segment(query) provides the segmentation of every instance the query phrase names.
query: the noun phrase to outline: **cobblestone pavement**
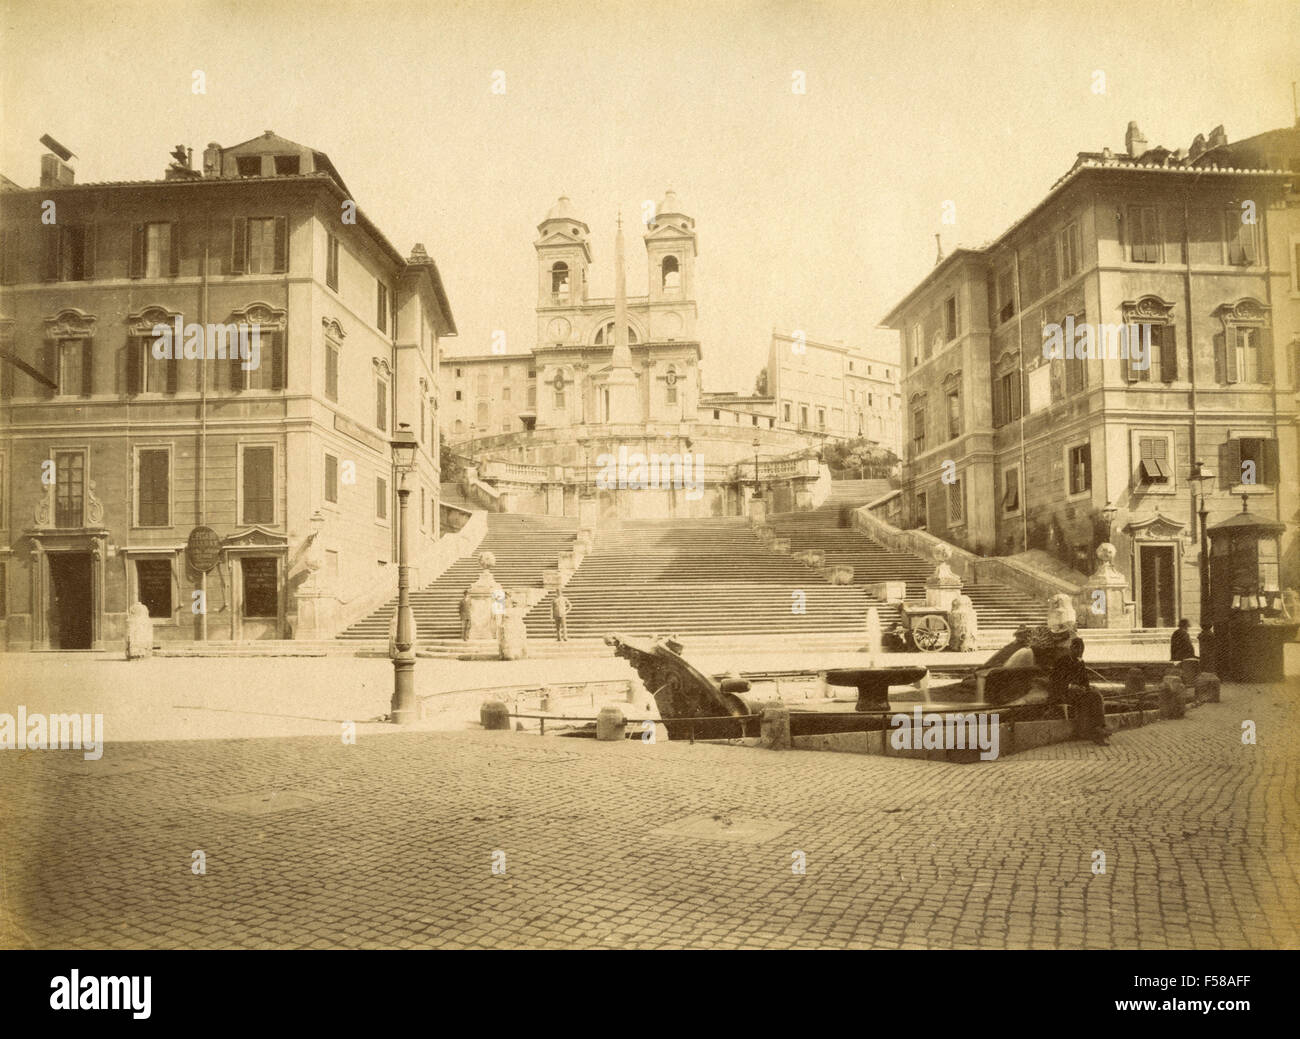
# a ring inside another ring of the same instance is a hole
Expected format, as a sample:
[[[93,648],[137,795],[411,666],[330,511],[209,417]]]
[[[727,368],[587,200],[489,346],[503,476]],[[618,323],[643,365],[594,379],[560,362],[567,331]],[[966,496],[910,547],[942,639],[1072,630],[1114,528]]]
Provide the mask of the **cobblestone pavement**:
[[[1292,686],[1225,687],[1223,704],[1199,706],[1186,719],[1118,733],[1108,749],[1076,742],[974,765],[690,744],[604,744],[515,733],[420,733],[360,738],[354,747],[332,737],[110,744],[100,762],[83,761],[79,752],[0,752],[0,936],[7,947],[795,947],[1192,948],[1295,947],[1300,944],[1299,743]],[[1257,724],[1258,745],[1240,742],[1245,719]],[[206,855],[206,876],[191,872],[193,851]],[[1105,852],[1105,874],[1092,872],[1096,851]]]

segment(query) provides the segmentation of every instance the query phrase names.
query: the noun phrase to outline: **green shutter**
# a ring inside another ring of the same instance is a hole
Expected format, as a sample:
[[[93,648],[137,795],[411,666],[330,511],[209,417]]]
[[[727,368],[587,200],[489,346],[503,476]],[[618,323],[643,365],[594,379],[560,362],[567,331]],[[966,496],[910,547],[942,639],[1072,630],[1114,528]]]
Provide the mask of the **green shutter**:
[[[232,223],[232,239],[231,274],[241,274],[245,272],[247,264],[247,218],[235,217]]]
[[[271,389],[276,390],[282,390],[286,387],[287,363],[285,341],[285,333],[275,332],[270,335],[269,344],[271,356],[270,362],[272,367],[271,378]]]
[[[180,251],[180,241],[179,226],[176,222],[172,222],[168,225],[169,231],[169,276],[175,276],[179,275]]]
[[[1264,327],[1259,329],[1258,353],[1257,363],[1258,367],[1258,383],[1271,385],[1274,381],[1274,365],[1273,342],[1271,328]]]
[[[146,233],[144,224],[137,224],[133,226],[131,253],[129,271],[129,278],[143,278],[145,267],[145,247]]]
[[[1241,445],[1238,439],[1229,439],[1220,445],[1220,485],[1222,489],[1229,489],[1241,482]]]
[[[83,226],[83,256],[82,260],[84,280],[94,280],[95,273],[96,224],[88,223]]]
[[[56,281],[60,279],[61,270],[62,228],[56,225],[48,225],[43,228],[44,250],[42,273],[42,280],[49,281]]]
[[[93,338],[87,338],[82,341],[82,379],[81,394],[88,397],[93,394]]]
[[[126,374],[127,392],[130,396],[140,393],[144,345],[148,341],[142,338],[128,337],[126,348]]]
[[[274,273],[285,273],[288,269],[288,241],[287,218],[280,216],[274,218]]]
[[[1279,445],[1277,440],[1269,438],[1262,441],[1262,467],[1261,482],[1274,488],[1278,487],[1280,479],[1279,460]]]

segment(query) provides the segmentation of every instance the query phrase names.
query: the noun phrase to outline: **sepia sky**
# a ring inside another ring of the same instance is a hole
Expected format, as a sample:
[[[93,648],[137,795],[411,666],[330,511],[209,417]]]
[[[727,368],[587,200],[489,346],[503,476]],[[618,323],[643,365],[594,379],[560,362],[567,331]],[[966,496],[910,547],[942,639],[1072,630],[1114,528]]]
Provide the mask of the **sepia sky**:
[[[403,253],[420,240],[439,263],[460,331],[447,352],[486,353],[494,330],[505,329],[512,354],[533,348],[536,226],[559,194],[568,194],[593,233],[592,294],[612,296],[615,213],[636,225],[643,203],[673,186],[698,226],[697,292],[706,389],[748,389],[765,359],[772,327],[804,329],[810,337],[864,344],[885,358],[896,348],[878,320],[933,264],[938,230],[946,247],[982,244],[1032,207],[1081,150],[1122,149],[1126,122],[1136,120],[1152,146],[1183,147],[1221,122],[1232,140],[1293,123],[1292,80],[1300,80],[1300,4],[1289,0],[1133,0],[782,3],[734,0],[545,3],[251,2],[0,0],[0,171],[24,186],[39,183],[40,136],[47,132],[77,153],[77,181],[161,178],[175,144],[193,146],[196,165],[207,141],[230,146],[268,130],[328,153],[360,205]],[[628,260],[629,294],[646,294],[644,253],[633,225]],[[943,201],[955,202],[957,224],[941,225]],[[205,72],[207,94],[191,93],[193,70]],[[505,95],[490,94],[493,71],[505,72]],[[806,75],[806,95],[791,92],[794,71]],[[1093,93],[1095,69],[1105,73],[1105,94]]]

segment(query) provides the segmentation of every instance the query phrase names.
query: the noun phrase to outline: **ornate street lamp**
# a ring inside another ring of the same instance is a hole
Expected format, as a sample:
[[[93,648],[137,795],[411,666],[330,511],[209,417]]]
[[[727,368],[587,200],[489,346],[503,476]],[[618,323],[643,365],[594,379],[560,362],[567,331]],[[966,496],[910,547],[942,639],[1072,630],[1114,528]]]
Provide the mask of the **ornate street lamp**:
[[[1213,652],[1214,648],[1211,616],[1210,577],[1208,534],[1208,510],[1204,482],[1214,480],[1215,472],[1201,461],[1193,461],[1191,480],[1197,484],[1198,498],[1197,514],[1200,521],[1200,545],[1199,568],[1200,596],[1200,633],[1198,641],[1199,656],[1202,671],[1214,671]]]
[[[391,720],[399,725],[416,721],[417,709],[414,678],[415,660],[414,645],[416,630],[409,598],[409,526],[407,516],[409,489],[406,484],[406,475],[414,469],[417,441],[408,423],[400,423],[390,443],[394,469],[398,476],[398,598],[397,623],[393,654],[394,688],[390,708]]]
[[[762,442],[755,436],[752,445],[755,453],[754,460],[755,486],[754,497],[757,498],[761,497],[761,489],[759,483],[759,456],[758,452]]]

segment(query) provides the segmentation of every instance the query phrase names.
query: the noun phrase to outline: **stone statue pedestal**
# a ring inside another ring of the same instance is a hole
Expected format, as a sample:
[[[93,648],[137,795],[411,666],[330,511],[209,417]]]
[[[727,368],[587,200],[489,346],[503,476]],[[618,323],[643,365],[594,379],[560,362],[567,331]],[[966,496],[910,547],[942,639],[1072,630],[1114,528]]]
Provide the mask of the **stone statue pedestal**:
[[[1102,543],[1095,552],[1099,564],[1085,586],[1081,603],[1083,626],[1090,628],[1126,629],[1133,627],[1126,605],[1128,597],[1128,581],[1113,565],[1117,550],[1111,543]]]
[[[484,552],[479,555],[480,574],[467,590],[468,599],[469,639],[497,639],[501,626],[501,618],[505,611],[506,601],[505,593],[491,572],[496,563],[492,552]]]
[[[596,498],[592,497],[588,498],[579,498],[578,507],[578,514],[579,526],[583,532],[594,530],[598,521],[598,503]]]
[[[933,574],[926,581],[926,606],[942,608],[946,612],[951,611],[954,601],[961,593],[963,582],[949,567],[948,560],[951,556],[951,549],[942,545],[939,555],[939,561]]]
[[[508,599],[500,630],[499,641],[500,658],[504,660],[522,659],[527,657],[527,637],[525,623],[527,607],[518,597],[511,595]]]
[[[756,528],[764,526],[766,519],[766,501],[761,498],[755,497],[750,499],[748,506],[748,513],[751,525]]]
[[[149,615],[147,607],[142,603],[136,602],[128,609],[125,654],[127,660],[148,658],[152,656],[153,636],[153,622]]]

